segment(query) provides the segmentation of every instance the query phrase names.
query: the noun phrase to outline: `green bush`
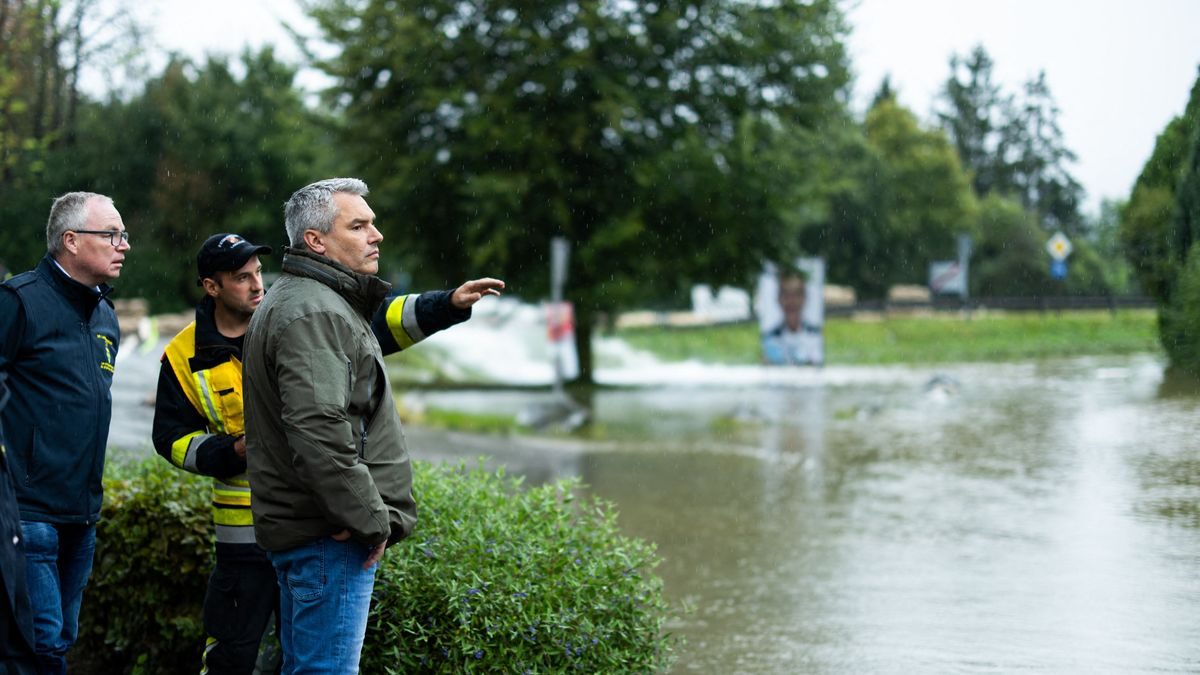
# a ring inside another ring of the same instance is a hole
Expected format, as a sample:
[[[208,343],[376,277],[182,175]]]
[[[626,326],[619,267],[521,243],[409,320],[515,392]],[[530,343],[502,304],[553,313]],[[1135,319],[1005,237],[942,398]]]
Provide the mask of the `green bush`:
[[[577,499],[575,479],[520,491],[519,481],[482,469],[417,463],[414,481],[420,511],[417,529],[409,540],[389,550],[380,569],[361,667],[366,673],[557,672],[648,672],[666,668],[672,660],[672,638],[662,631],[668,613],[659,578],[652,573],[659,560],[652,544],[619,534],[613,505],[597,499]]]
[[[93,570],[81,607],[79,640],[71,655],[72,671],[100,673],[137,672],[198,672],[204,635],[200,614],[208,576],[212,566],[211,481],[176,469],[156,456],[135,464],[109,462],[105,479],[105,499],[98,528]]]
[[[361,667],[364,673],[459,672],[648,672],[669,666],[673,639],[662,631],[667,613],[659,578],[652,573],[659,560],[651,544],[619,534],[612,505],[595,499],[576,499],[577,480],[521,490],[519,481],[484,469],[414,463],[420,518],[414,536],[389,550],[378,574]],[[132,465],[111,464],[105,479],[105,503],[98,531],[95,564],[81,612],[80,640],[71,656],[72,673],[196,672],[204,639],[200,610],[212,558],[209,481],[183,472],[156,458]]]
[[[1181,271],[1174,281],[1176,285],[1167,305],[1162,307],[1159,314],[1160,334],[1162,345],[1169,355],[1171,368],[1193,377],[1200,377],[1200,243],[1193,246]]]

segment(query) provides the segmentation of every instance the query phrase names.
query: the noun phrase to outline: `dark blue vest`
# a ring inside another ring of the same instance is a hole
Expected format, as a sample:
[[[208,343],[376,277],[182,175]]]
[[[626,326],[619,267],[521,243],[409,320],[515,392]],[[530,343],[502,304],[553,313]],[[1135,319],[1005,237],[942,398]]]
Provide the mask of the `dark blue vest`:
[[[93,523],[98,520],[102,501],[102,474],[111,416],[111,387],[120,335],[116,315],[104,285],[99,292],[70,279],[48,256],[33,270],[16,276],[3,285],[18,296],[25,316],[25,330],[7,374],[12,397],[0,415],[8,444],[8,457],[23,520],[66,523]]]

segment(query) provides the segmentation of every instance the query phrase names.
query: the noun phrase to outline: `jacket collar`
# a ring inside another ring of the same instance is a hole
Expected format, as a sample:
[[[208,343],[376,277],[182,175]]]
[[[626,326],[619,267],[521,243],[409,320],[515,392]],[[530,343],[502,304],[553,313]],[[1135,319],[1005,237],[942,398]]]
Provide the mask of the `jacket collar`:
[[[108,284],[102,284],[95,288],[87,286],[75,280],[65,273],[48,252],[39,263],[37,271],[44,278],[60,293],[88,317],[100,301],[108,302],[111,307],[112,303],[107,296],[114,290]]]
[[[218,331],[215,324],[215,301],[206,294],[196,307],[195,314],[196,327],[195,334],[195,344],[197,352],[204,349],[213,348],[229,348],[229,343]]]
[[[307,250],[285,247],[282,268],[284,273],[315,280],[329,287],[346,299],[357,312],[370,319],[391,290],[391,285],[376,276],[360,274],[329,258]]]

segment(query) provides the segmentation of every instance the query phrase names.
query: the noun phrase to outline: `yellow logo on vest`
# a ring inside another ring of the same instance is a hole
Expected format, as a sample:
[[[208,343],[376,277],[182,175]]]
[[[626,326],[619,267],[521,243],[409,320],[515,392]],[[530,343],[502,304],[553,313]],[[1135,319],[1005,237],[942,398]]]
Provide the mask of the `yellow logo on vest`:
[[[102,334],[96,334],[96,337],[104,344],[105,354],[105,361],[100,362],[100,368],[111,373],[115,373],[113,346],[112,341],[106,336]]]

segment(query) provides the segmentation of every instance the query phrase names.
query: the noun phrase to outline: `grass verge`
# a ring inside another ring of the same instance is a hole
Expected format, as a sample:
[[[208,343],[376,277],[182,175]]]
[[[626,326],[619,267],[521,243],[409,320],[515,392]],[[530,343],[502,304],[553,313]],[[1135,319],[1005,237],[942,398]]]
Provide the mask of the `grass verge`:
[[[881,318],[871,320],[839,318],[828,320],[825,325],[826,361],[830,364],[884,364],[998,361],[1106,354],[1127,354],[1159,351],[1155,310],[1140,310],[1104,311],[987,314]],[[641,328],[618,331],[618,336],[636,348],[647,350],[666,361],[696,359],[715,363],[738,364],[759,363],[761,352],[757,326],[749,323],[694,328]]]

